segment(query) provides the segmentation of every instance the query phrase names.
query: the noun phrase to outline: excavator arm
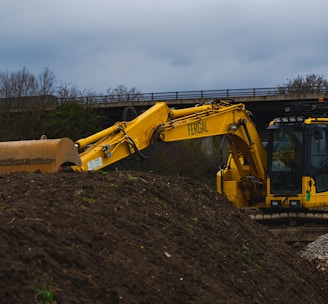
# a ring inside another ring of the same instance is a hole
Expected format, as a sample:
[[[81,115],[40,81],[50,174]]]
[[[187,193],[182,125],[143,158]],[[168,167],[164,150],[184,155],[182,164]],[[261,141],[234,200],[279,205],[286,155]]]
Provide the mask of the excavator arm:
[[[157,141],[168,142],[224,135],[229,139],[230,157],[228,166],[220,171],[217,176],[218,192],[226,194],[239,207],[265,202],[266,152],[249,113],[242,104],[233,104],[223,101],[219,101],[208,104],[182,109],[170,109],[165,102],[159,102],[131,121],[119,122],[107,129],[86,138],[78,140],[76,144],[80,152],[81,166],[72,166],[72,170],[81,171],[99,170],[131,155],[137,154],[140,158],[147,158],[143,153],[143,149],[148,148]]]
[[[156,141],[168,142],[199,138],[210,137],[218,135],[226,135],[229,139],[231,144],[232,150],[236,150],[234,160],[238,161],[237,153],[241,153],[248,162],[252,170],[252,174],[263,179],[265,175],[266,153],[263,147],[261,140],[251,119],[243,104],[238,104],[232,105],[222,101],[219,103],[213,103],[184,109],[174,110],[169,108],[165,102],[159,102],[133,120],[124,122],[119,122],[108,128],[89,137],[76,141],[75,143],[80,151],[81,165],[73,167],[74,170],[83,171],[98,170],[108,166],[132,154],[138,153],[143,158],[142,151]]]

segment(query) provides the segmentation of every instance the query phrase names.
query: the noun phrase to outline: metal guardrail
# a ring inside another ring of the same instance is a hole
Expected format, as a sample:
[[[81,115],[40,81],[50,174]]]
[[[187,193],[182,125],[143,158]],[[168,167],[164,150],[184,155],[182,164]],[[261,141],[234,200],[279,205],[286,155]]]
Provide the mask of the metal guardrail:
[[[141,93],[129,94],[127,93],[116,95],[83,96],[74,98],[77,102],[86,104],[87,103],[107,103],[127,101],[129,102],[138,101],[153,101],[176,100],[196,99],[223,98],[243,97],[256,96],[261,96],[276,95],[281,94],[281,88],[273,87],[269,88],[259,88],[237,89],[208,90],[192,91],[163,92],[151,93]],[[58,98],[59,103],[63,103],[72,100],[72,98]]]
[[[257,88],[235,89],[210,90],[188,91],[167,92],[147,93],[138,92],[133,94],[129,93],[113,94],[109,95],[85,96],[75,96],[64,98],[51,95],[14,97],[2,98],[0,96],[0,107],[13,110],[29,107],[32,101],[36,101],[40,102],[48,108],[52,108],[57,106],[74,100],[81,104],[88,105],[98,105],[105,106],[110,103],[115,107],[115,103],[127,102],[131,104],[139,102],[157,102],[155,101],[177,102],[189,100],[200,100],[237,98],[258,97],[273,97],[273,96],[293,98],[318,98],[328,98],[328,87],[324,86],[320,86],[316,87],[295,88],[287,87],[277,87]],[[308,95],[314,95],[309,97]]]

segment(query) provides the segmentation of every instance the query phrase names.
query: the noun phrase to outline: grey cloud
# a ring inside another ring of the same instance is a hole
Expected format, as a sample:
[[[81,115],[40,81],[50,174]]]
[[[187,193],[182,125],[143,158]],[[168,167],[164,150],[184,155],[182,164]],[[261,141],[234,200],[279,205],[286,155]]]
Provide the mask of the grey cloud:
[[[135,87],[143,91],[158,91],[239,88],[262,86],[274,86],[290,78],[311,73],[324,75],[327,69],[328,62],[326,58],[327,40],[326,30],[328,23],[326,15],[328,4],[325,0],[314,0],[310,2],[302,0],[269,0],[265,1],[253,0],[246,1],[238,0],[225,1],[221,0],[163,0],[117,1],[95,0],[91,2],[86,0],[79,0],[48,2],[37,0],[16,0],[2,4],[0,23],[0,31],[2,39],[0,51],[0,69],[14,70],[26,66],[29,70],[39,72],[45,67],[50,67],[61,81],[76,83],[80,89],[91,88],[103,93],[109,86],[120,84]]]

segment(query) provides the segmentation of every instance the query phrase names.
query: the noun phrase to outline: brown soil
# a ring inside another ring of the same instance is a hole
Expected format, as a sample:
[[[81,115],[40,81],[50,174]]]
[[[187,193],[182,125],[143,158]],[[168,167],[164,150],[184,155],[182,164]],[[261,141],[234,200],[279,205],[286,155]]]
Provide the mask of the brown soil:
[[[1,241],[0,298],[2,303],[172,303],[326,303],[328,295],[327,273],[316,270],[315,265],[301,258],[295,250],[276,238],[264,227],[252,221],[213,190],[189,178],[165,177],[143,172],[100,172],[96,173],[63,173],[57,174],[23,173],[0,176],[0,235]],[[51,301],[52,293],[56,299]]]

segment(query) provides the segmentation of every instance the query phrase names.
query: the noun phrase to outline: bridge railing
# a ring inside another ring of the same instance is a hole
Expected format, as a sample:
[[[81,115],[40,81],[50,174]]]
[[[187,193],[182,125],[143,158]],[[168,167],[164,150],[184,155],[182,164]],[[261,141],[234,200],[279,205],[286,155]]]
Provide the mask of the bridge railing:
[[[249,88],[247,89],[233,89],[211,90],[187,91],[166,92],[146,93],[138,93],[132,94],[126,93],[114,95],[82,96],[73,98],[78,102],[81,103],[109,103],[127,101],[131,102],[136,101],[158,101],[177,100],[194,99],[225,98],[229,98],[246,96],[257,96],[278,95],[278,88]],[[59,103],[63,103],[72,100],[72,98],[58,98]]]
[[[188,91],[165,92],[149,93],[134,93],[136,94],[125,93],[114,95],[84,96],[74,98],[77,102],[85,104],[92,103],[113,103],[117,102],[160,101],[176,100],[197,99],[223,98],[246,97],[267,96],[282,95],[284,94],[289,95],[294,92],[290,92],[290,88],[278,87],[269,87],[267,88],[257,88],[235,89],[210,90]],[[327,94],[326,88],[313,88],[313,92],[307,91],[303,93],[322,93]],[[72,100],[72,98],[58,98],[58,102],[63,103]],[[302,93],[299,89],[296,93]]]

